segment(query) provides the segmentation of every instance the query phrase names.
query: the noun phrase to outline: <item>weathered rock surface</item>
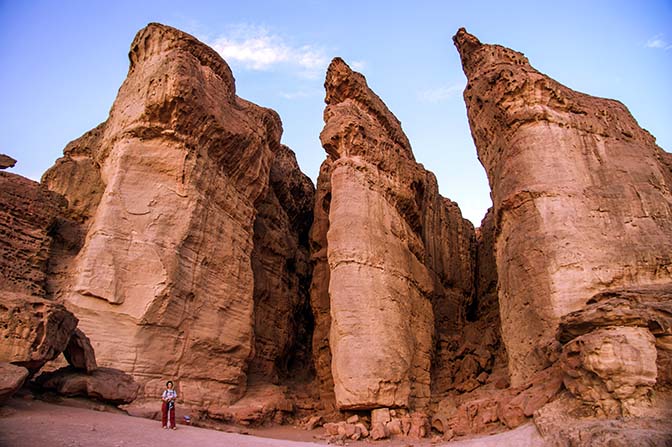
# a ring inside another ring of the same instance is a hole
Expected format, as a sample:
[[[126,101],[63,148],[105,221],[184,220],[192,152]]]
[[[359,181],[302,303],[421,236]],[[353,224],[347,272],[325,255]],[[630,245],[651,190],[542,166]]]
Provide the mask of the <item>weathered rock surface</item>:
[[[319,255],[313,255],[317,272],[325,250],[329,267],[328,288],[331,321],[329,344],[332,357],[331,366],[337,405],[341,409],[374,409],[380,407],[422,408],[429,403],[435,325],[446,331],[456,330],[473,292],[474,227],[462,218],[456,205],[440,196],[434,176],[415,161],[408,141],[397,119],[368,87],[363,76],[353,71],[339,58],[333,60],[327,72],[325,123],[320,139],[329,157],[322,174],[330,176],[324,185],[318,185],[316,208],[328,202],[328,224],[316,216],[320,231],[328,230],[325,237],[314,230],[312,239]],[[323,290],[313,280],[313,302],[320,301],[320,313],[325,310]],[[322,331],[324,322],[316,318],[316,326]]]
[[[67,198],[73,211],[87,229],[86,239],[70,269],[69,280],[59,293],[91,339],[99,365],[116,367],[132,375],[142,385],[138,395],[153,398],[160,394],[167,377],[174,379],[187,404],[216,415],[245,394],[250,367],[269,381],[287,369],[296,345],[310,338],[294,313],[305,304],[309,270],[306,251],[312,188],[299,172],[290,150],[280,147],[281,123],[276,113],[237,97],[232,72],[218,54],[186,33],[158,24],[151,24],[137,34],[130,51],[130,69],[106,121],[66,147],[63,156],[43,177],[44,184]]]
[[[67,201],[60,195],[50,191],[38,183],[15,174],[0,172],[0,235],[0,290],[9,291],[44,297],[48,295],[48,280],[49,260],[54,244],[55,230],[66,211]]]
[[[0,154],[0,169],[5,169],[10,168],[15,166],[16,162],[16,160],[9,156],[5,154]]]
[[[67,346],[63,352],[64,356],[68,363],[76,369],[81,370],[87,373],[93,373],[97,368],[97,364],[93,347],[91,345],[89,338],[79,329],[75,329],[71,336]]]
[[[8,399],[17,391],[21,388],[29,374],[29,372],[26,368],[5,362],[0,362],[0,405]]]
[[[281,146],[275,154],[270,170],[270,185],[265,196],[256,204],[257,214],[254,226],[254,248],[252,254],[252,266],[254,274],[255,355],[250,365],[250,372],[275,383],[290,376],[295,379],[300,375],[308,376],[312,366],[310,357],[311,345],[312,314],[310,308],[309,290],[312,269],[310,262],[308,238],[312,220],[314,197],[314,187],[310,179],[301,172],[293,152],[285,146]]]
[[[585,447],[600,446],[658,446],[665,447],[669,445],[672,433],[672,408],[669,404],[672,398],[669,391],[658,393],[653,397],[651,406],[640,411],[635,417],[627,417],[607,419],[596,417],[593,407],[571,397],[567,393],[537,411],[534,416],[535,425],[543,437],[545,445],[554,447],[569,446]]]
[[[457,395],[448,396],[440,401],[432,416],[432,425],[438,432],[453,434],[460,436],[517,427],[528,421],[534,413],[556,397],[563,387],[562,373],[559,367],[555,366],[536,373],[524,387],[498,389],[494,386],[480,387],[472,391]]]
[[[0,301],[0,337],[3,341],[0,345],[0,361],[10,363],[27,368],[32,374],[38,371],[46,362],[55,358],[65,349],[77,325],[78,319],[62,305],[42,298],[9,292],[3,292]]]
[[[46,389],[55,391],[65,396],[84,396],[115,404],[126,404],[132,402],[137,397],[140,386],[135,382],[131,376],[119,370],[111,368],[99,368],[89,374],[78,370],[72,367],[66,367],[58,370],[40,375],[36,380],[37,384]]]
[[[328,157],[321,165],[316,188],[313,217],[313,224],[310,231],[310,243],[312,271],[312,278],[310,288],[310,303],[313,314],[314,326],[312,344],[313,365],[315,370],[315,377],[321,399],[326,403],[335,402],[334,391],[334,384],[331,369],[331,349],[329,343],[329,335],[331,327],[330,300],[329,292],[330,272],[327,254],[327,235],[329,228],[329,213],[331,201],[331,161]]]
[[[466,319],[458,331],[445,331],[437,324],[437,343],[432,375],[432,396],[440,396],[449,391],[469,392],[487,383],[498,381],[501,389],[508,386],[506,363],[506,353],[501,337],[501,328],[497,295],[497,273],[494,250],[495,232],[492,210],[489,210],[476,232],[475,286],[473,302],[467,303]]]
[[[561,363],[565,375],[564,384],[573,395],[602,409],[607,416],[618,416],[629,411],[630,407],[647,400],[657,377],[655,338],[647,329],[635,327],[610,327],[599,329],[576,338],[563,347]]]
[[[669,282],[672,271],[672,173],[669,168],[669,155],[656,146],[654,138],[639,126],[624,106],[616,101],[592,97],[569,89],[532,68],[524,55],[500,46],[482,44],[462,28],[454,37],[468,81],[464,94],[473,138],[491,184],[497,233],[496,248],[502,333],[507,349],[512,385],[522,385],[532,374],[550,364],[543,347],[552,342],[561,316],[583,308],[588,298],[607,289]]]
[[[580,400],[588,403],[605,415],[613,417],[634,412],[636,406],[648,405],[655,383],[662,385],[669,383],[670,350],[667,341],[672,334],[672,290],[669,284],[614,290],[597,294],[588,301],[585,307],[562,317],[558,330],[557,339],[564,344],[562,349],[561,364],[565,373],[565,386]]]
[[[558,340],[562,343],[566,343],[578,336],[584,335],[598,328],[622,326],[647,328],[656,337],[672,336],[672,283],[644,287],[611,290],[597,294],[588,300],[585,307],[563,316],[558,328]]]

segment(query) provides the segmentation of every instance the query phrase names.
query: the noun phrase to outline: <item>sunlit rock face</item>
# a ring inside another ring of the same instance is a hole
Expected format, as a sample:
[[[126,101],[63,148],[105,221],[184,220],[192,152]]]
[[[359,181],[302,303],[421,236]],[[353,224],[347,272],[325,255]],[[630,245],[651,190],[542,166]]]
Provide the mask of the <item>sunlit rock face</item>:
[[[617,101],[593,97],[571,90],[534,69],[523,54],[498,45],[485,45],[461,28],[454,38],[468,82],[464,95],[473,138],[491,186],[497,232],[496,251],[502,331],[508,354],[512,385],[520,385],[549,363],[544,348],[553,339],[560,317],[583,307],[591,296],[607,289],[669,282],[672,275],[672,179],[669,154],[660,149],[651,135],[639,127],[624,105]]]
[[[380,407],[424,408],[430,397],[432,355],[436,338],[435,324],[441,319],[441,330],[456,331],[462,319],[466,301],[472,297],[475,237],[472,224],[462,218],[458,206],[439,195],[435,176],[415,161],[410,145],[398,121],[376,94],[369,89],[363,76],[353,71],[341,59],[335,58],[329,67],[325,83],[326,93],[325,125],[320,139],[328,155],[318,183],[316,207],[325,211],[314,218],[319,230],[313,232],[316,268],[321,284],[313,278],[313,305],[318,305],[318,316],[329,310],[330,321],[316,316],[317,341],[324,353],[319,364],[323,370],[330,352],[336,404],[341,409],[374,409]],[[329,351],[324,350],[324,332],[329,323]]]
[[[168,378],[178,379],[179,390],[186,403],[214,414],[245,394],[250,363],[259,354],[254,369],[271,381],[295,337],[297,323],[292,310],[307,305],[307,260],[307,233],[312,217],[313,184],[299,171],[292,152],[280,145],[281,123],[277,113],[237,97],[231,70],[216,52],[188,34],[166,26],[151,23],[136,35],[129,54],[130,69],[106,121],[67,146],[61,159],[42,178],[47,187],[64,195],[87,229],[85,242],[73,264],[70,280],[60,293],[68,308],[73,310],[94,346],[99,364],[124,370],[141,383],[140,396],[155,396]],[[268,307],[282,309],[265,330],[255,330],[255,292],[261,316],[270,314]],[[255,242],[268,245],[255,249]],[[281,235],[273,233],[279,224]]]

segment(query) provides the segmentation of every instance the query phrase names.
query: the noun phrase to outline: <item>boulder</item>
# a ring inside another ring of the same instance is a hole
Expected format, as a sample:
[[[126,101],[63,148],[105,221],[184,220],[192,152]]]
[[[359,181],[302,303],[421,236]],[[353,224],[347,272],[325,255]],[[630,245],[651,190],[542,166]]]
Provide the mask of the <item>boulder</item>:
[[[31,374],[35,373],[47,362],[54,359],[66,348],[78,322],[77,318],[62,305],[42,298],[11,292],[0,292],[0,337],[3,341],[0,345],[0,361],[10,363],[27,368]]]
[[[29,371],[23,367],[4,362],[0,362],[0,404],[2,404],[6,401],[17,391],[22,387],[29,374]]]
[[[114,404],[127,404],[135,400],[138,394],[139,386],[131,376],[117,369],[100,367],[90,374],[80,371],[72,367],[65,367],[58,370],[40,375],[35,381],[39,385],[45,389],[54,391],[65,396],[83,396]]]
[[[0,169],[5,169],[10,168],[15,166],[16,162],[16,160],[9,156],[5,154],[0,154]]]
[[[453,38],[461,57],[463,69],[468,81],[464,94],[472,135],[491,187],[496,231],[495,247],[503,339],[506,345],[512,386],[522,386],[536,372],[551,365],[543,348],[554,339],[561,316],[582,308],[588,298],[607,289],[669,283],[672,261],[672,172],[669,167],[669,155],[656,145],[654,137],[640,127],[624,105],[617,101],[589,96],[566,87],[534,69],[523,54],[501,46],[484,44],[461,28]]]
[[[564,383],[568,390],[576,397],[601,409],[604,415],[612,417],[630,413],[633,406],[648,402],[652,388],[656,381],[657,372],[655,339],[648,329],[639,327],[605,327],[575,338],[563,347],[561,362],[562,368],[565,374]]]
[[[81,370],[87,373],[91,373],[97,369],[97,365],[93,348],[88,337],[79,329],[75,329],[63,353],[68,363],[78,370]]]

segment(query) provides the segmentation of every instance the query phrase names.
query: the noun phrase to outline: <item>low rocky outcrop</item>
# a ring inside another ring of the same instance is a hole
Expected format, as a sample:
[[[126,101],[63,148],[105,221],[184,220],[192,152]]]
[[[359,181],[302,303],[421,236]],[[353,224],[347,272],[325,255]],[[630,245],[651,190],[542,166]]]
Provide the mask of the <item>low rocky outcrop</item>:
[[[29,371],[24,367],[5,362],[0,362],[0,405],[2,404],[21,388],[29,375]]]
[[[82,396],[95,399],[117,405],[133,402],[138,394],[139,386],[131,376],[119,370],[111,368],[98,368],[91,373],[87,373],[71,366],[41,375],[34,381],[44,389],[54,391],[64,396],[72,397],[77,396]]]
[[[0,337],[3,341],[0,345],[0,361],[10,363],[27,368],[31,374],[36,373],[48,361],[55,359],[67,346],[78,322],[77,318],[62,305],[45,299],[12,292],[0,292]]]
[[[564,316],[559,325],[557,338],[563,344],[561,362],[565,375],[564,384],[571,393],[582,401],[590,404],[602,414],[613,417],[636,412],[636,407],[648,405],[654,385],[669,384],[670,350],[667,341],[672,335],[672,284],[614,290],[598,294],[589,300],[584,308]]]

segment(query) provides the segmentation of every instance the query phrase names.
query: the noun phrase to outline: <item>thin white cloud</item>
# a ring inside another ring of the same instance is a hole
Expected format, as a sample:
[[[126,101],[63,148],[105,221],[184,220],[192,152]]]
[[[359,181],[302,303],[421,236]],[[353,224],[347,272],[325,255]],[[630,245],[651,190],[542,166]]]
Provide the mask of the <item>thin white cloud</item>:
[[[214,39],[208,40],[209,45],[217,51],[227,62],[238,65],[250,70],[267,71],[282,65],[297,69],[302,76],[312,77],[315,72],[322,71],[326,68],[328,60],[323,49],[312,45],[293,45],[285,38],[277,34],[273,34],[268,28],[252,25],[238,25],[231,28],[224,34]]]
[[[458,96],[462,92],[464,88],[464,84],[452,84],[454,85],[444,86],[425,90],[418,92],[418,97],[421,101],[426,102],[434,103],[446,101]]]
[[[356,71],[361,71],[366,68],[366,62],[362,60],[355,60],[350,64],[351,68]]]
[[[647,41],[645,45],[647,48],[660,49],[667,50],[672,49],[672,45],[665,41],[662,34],[658,34]]]
[[[295,100],[310,97],[318,96],[322,93],[320,91],[306,90],[300,90],[296,91],[283,91],[279,93],[279,96],[285,99],[290,100]]]

